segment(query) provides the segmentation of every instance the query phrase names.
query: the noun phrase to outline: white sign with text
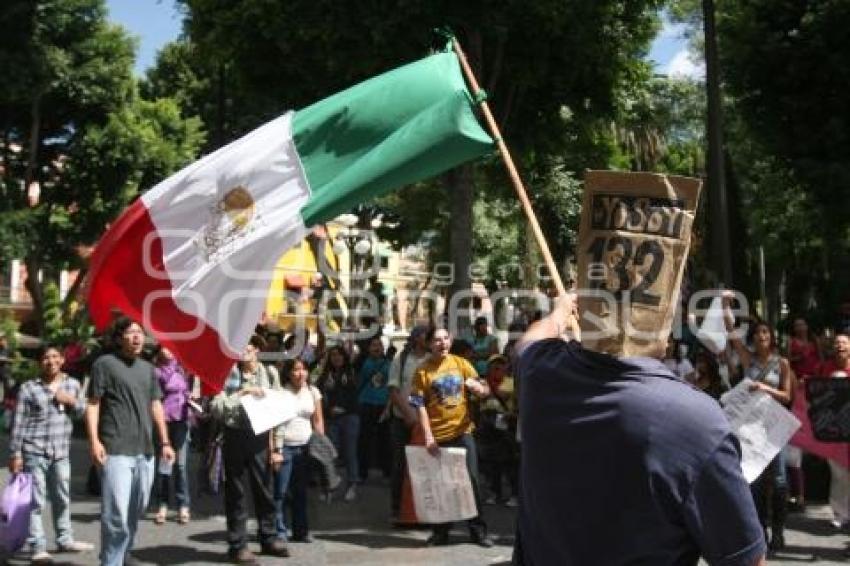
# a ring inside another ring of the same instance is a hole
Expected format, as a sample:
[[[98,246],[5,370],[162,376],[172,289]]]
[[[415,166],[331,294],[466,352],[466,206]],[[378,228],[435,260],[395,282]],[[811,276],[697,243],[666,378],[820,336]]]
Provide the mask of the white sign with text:
[[[750,391],[750,387],[754,382],[749,379],[744,379],[734,388],[720,398],[733,432],[739,440],[742,451],[741,465],[744,477],[750,483],[756,480],[773,459],[787,443],[801,424],[795,416],[763,391]]]
[[[406,446],[407,461],[417,519],[421,523],[443,523],[474,518],[478,513],[470,479],[466,465],[466,450],[462,448],[441,448],[438,456],[431,455],[423,446]]]

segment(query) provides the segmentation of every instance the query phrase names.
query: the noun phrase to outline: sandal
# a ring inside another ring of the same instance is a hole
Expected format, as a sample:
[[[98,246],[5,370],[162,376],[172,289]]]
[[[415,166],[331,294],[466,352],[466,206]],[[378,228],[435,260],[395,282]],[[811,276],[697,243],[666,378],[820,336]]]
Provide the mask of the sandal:
[[[154,518],[154,523],[158,525],[162,525],[166,522],[167,516],[167,507],[160,507]]]
[[[188,508],[184,507],[179,510],[178,519],[178,523],[184,525],[189,523],[190,519],[190,512]]]

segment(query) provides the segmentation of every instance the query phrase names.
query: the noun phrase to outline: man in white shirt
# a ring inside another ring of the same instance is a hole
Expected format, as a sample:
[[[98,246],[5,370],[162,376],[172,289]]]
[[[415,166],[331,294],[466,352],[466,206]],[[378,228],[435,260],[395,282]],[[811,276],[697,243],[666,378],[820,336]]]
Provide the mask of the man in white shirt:
[[[392,449],[391,502],[391,520],[396,523],[399,513],[403,481],[406,464],[405,447],[410,441],[411,429],[418,421],[418,413],[409,403],[409,397],[412,380],[417,369],[430,355],[427,340],[428,327],[421,325],[413,328],[403,351],[394,359],[390,368],[388,383],[392,413],[390,425]]]

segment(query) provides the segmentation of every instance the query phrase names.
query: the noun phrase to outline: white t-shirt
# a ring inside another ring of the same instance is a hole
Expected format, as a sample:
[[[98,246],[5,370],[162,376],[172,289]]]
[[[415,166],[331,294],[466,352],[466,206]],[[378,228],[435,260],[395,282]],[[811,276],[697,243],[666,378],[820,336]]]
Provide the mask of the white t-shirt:
[[[402,375],[401,364],[402,353],[395,357],[390,366],[388,382],[388,386],[398,388],[402,399],[406,399],[409,397],[413,378],[419,366],[430,357],[430,353],[426,351],[423,355],[418,357],[412,352],[406,357]],[[401,418],[402,416],[398,408],[393,406],[393,414],[397,417]]]
[[[277,431],[277,435],[283,434],[283,445],[288,446],[302,446],[307,444],[312,433],[312,423],[311,418],[315,410],[316,403],[323,397],[316,387],[304,384],[296,394],[288,385],[283,390],[288,402],[292,402],[295,406],[296,416],[280,426]]]

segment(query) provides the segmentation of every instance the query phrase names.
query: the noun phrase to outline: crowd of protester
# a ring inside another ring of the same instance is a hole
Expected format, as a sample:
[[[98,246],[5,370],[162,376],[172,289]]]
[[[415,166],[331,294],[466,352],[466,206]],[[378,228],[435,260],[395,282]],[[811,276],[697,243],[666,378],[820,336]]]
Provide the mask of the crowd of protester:
[[[405,471],[405,446],[418,440],[430,451],[453,446],[464,447],[479,515],[467,521],[472,542],[492,546],[484,517],[487,505],[518,506],[520,439],[513,339],[501,348],[485,317],[479,317],[468,334],[454,339],[444,328],[414,326],[400,351],[383,335],[334,343],[305,329],[288,333],[261,324],[218,394],[203,397],[198,379],[184,370],[166,347],[147,348],[141,327],[119,318],[102,355],[92,364],[67,365],[63,349],[50,345],[39,351],[40,378],[4,390],[4,408],[11,439],[10,470],[34,473],[35,499],[29,543],[33,563],[51,562],[42,521],[43,507],[51,502],[58,551],[86,551],[92,545],[74,539],[70,519],[68,448],[74,416],[86,412],[92,455],[104,505],[101,564],[131,564],[133,540],[153,485],[153,524],[162,526],[172,518],[181,525],[191,521],[190,483],[199,480],[188,473],[191,446],[196,447],[203,462],[203,490],[223,497],[229,556],[234,563],[254,563],[246,527],[249,488],[258,524],[261,552],[288,557],[288,541],[311,542],[306,496],[311,485],[318,485],[324,502],[357,502],[359,485],[375,474],[390,491],[389,522],[400,525]],[[663,363],[675,375],[716,400],[743,378],[805,420],[804,381],[813,376],[850,376],[850,328],[832,327],[829,340],[815,335],[803,318],[795,318],[786,344],[781,345],[771,324],[751,319],[746,339],[731,338],[726,350],[715,354],[692,337],[670,339]],[[783,549],[787,511],[806,504],[802,460],[803,448],[792,440],[750,487],[770,548]],[[295,417],[266,433],[254,434],[240,401],[247,395],[261,396],[267,389],[280,389],[295,409]],[[817,453],[828,461],[831,472],[830,500],[837,528],[850,521],[850,477],[845,446],[843,451]],[[313,472],[324,451],[313,444],[324,436],[334,449],[327,481],[315,481]],[[434,525],[429,545],[448,545],[450,525]],[[511,325],[513,338],[526,327],[522,322]],[[86,392],[77,377],[92,376]],[[46,431],[45,419],[61,424]],[[728,313],[727,323],[731,331],[737,322]],[[344,481],[331,480],[338,468]]]

